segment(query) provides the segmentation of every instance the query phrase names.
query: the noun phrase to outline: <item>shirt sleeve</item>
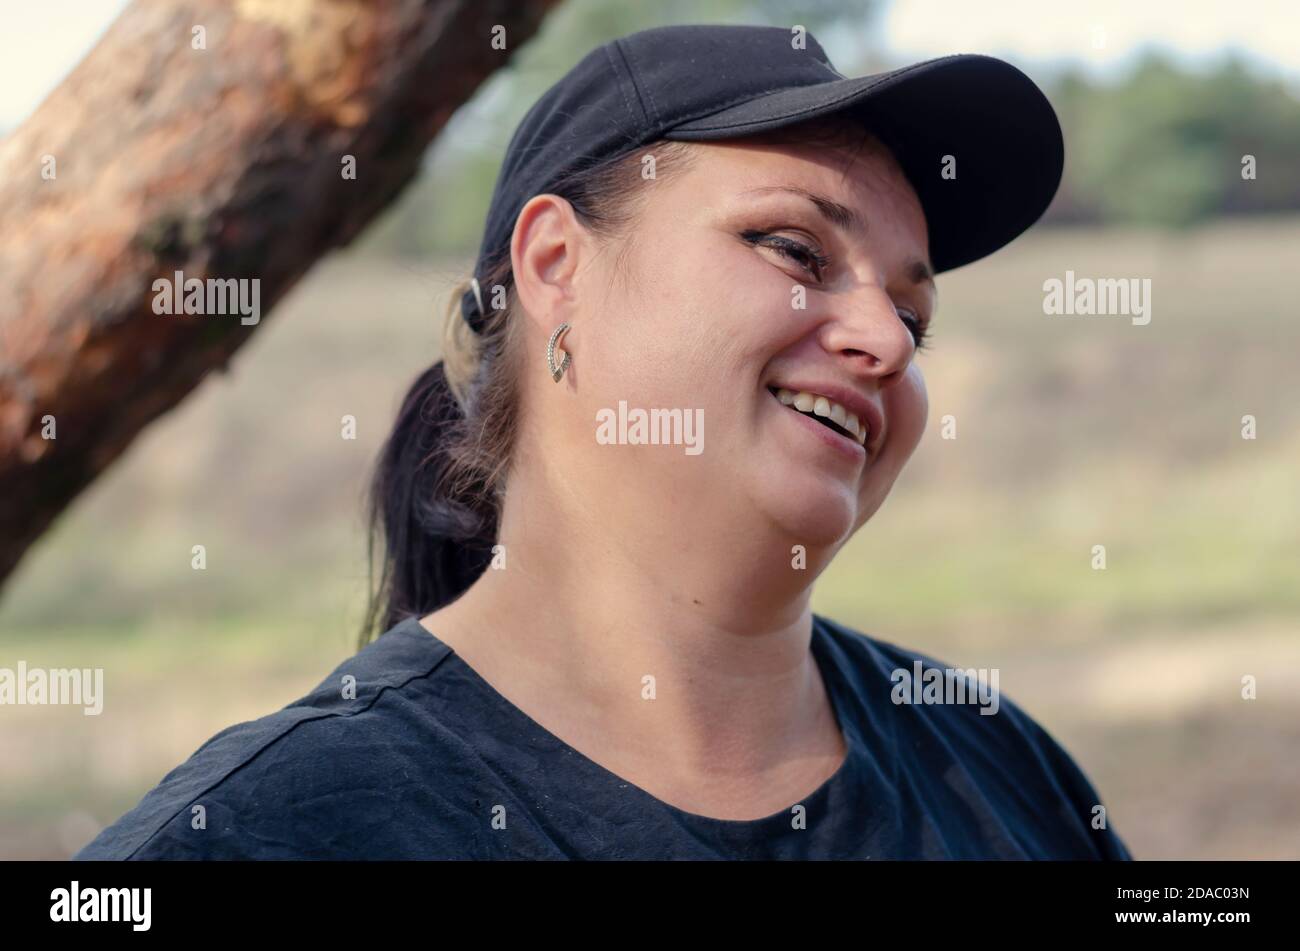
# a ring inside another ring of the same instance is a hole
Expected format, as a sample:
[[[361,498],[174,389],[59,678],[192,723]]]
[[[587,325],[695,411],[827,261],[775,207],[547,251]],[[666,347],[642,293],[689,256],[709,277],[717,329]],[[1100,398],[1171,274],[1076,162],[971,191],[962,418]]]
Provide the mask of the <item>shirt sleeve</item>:
[[[1131,853],[1112,825],[1109,813],[1092,783],[1073,758],[1049,732],[1014,703],[1003,697],[1002,701],[1030,740],[1054,784],[1063,793],[1056,806],[1062,820],[1081,828],[1097,860],[1132,861]]]
[[[238,827],[231,820],[231,810],[217,795],[210,795],[183,807],[160,828],[152,832],[129,814],[118,821],[74,856],[74,860],[153,861],[256,860],[270,858],[305,858],[283,843],[260,843],[254,848],[238,834]]]
[[[306,859],[332,856],[311,853],[311,838],[294,837],[300,830],[263,780],[262,771],[255,767],[227,775],[192,799],[181,798],[171,788],[176,778],[196,769],[193,759],[177,768],[163,783],[151,790],[136,808],[121,817],[72,857],[76,860],[133,861]]]
[[[458,796],[474,792],[448,787],[457,765],[431,736],[404,734],[402,725],[385,716],[317,717],[299,719],[287,729],[270,732],[242,731],[257,742],[243,742],[227,756],[216,757],[203,750],[171,773],[134,808],[75,855],[75,859],[134,860],[333,860],[479,857],[483,850],[481,818],[467,812]]]
[[[264,717],[227,727],[204,743],[185,761],[170,771],[135,807],[106,828],[72,857],[76,860],[296,859],[309,858],[313,839],[302,836],[304,822],[286,808],[286,790],[314,779],[326,780],[337,773],[319,740],[340,717],[303,707],[289,707]],[[285,763],[285,751],[292,751],[293,761]]]

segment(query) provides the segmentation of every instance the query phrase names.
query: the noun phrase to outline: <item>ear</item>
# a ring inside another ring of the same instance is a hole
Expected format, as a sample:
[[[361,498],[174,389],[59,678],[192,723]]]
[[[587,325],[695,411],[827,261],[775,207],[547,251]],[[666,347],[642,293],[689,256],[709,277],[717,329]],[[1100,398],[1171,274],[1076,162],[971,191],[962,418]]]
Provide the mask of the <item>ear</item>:
[[[514,285],[525,315],[548,335],[568,317],[576,296],[574,279],[587,246],[585,232],[568,201],[555,195],[543,194],[531,198],[519,213],[512,236],[511,253]]]

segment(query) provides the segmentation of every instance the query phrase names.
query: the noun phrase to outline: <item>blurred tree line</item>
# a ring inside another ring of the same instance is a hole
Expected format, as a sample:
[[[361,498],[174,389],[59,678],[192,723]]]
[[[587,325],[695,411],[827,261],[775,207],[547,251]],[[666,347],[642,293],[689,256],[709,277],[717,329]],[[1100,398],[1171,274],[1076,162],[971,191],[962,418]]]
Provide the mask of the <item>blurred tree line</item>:
[[[1186,228],[1216,216],[1260,214],[1300,209],[1300,103],[1281,83],[1253,77],[1241,60],[1229,58],[1211,72],[1184,70],[1157,53],[1148,53],[1120,83],[1096,83],[1071,67],[1053,76],[1035,75],[1058,111],[1066,141],[1066,176],[1045,221],[1060,224],[1134,224],[1173,229]],[[628,4],[612,0],[570,0],[550,16],[539,35],[517,56],[515,67],[500,71],[452,121],[429,153],[424,174],[366,236],[361,247],[374,253],[422,258],[475,252],[498,167],[511,133],[536,98],[593,47],[628,32],[676,22],[806,25],[845,75],[865,74],[898,65],[881,43],[877,20],[885,4],[842,0],[660,0],[656,3]],[[1243,156],[1255,156],[1255,179],[1242,179]]]
[[[1148,54],[1125,81],[1117,85],[1092,85],[1075,72],[1065,74],[1047,90],[1061,120],[1066,142],[1066,174],[1048,218],[1059,222],[1126,223],[1183,228],[1216,216],[1257,214],[1300,209],[1300,103],[1279,83],[1254,78],[1239,59],[1230,59],[1208,74],[1183,71],[1158,54]],[[1248,155],[1255,157],[1254,179],[1243,179],[1243,158]]]

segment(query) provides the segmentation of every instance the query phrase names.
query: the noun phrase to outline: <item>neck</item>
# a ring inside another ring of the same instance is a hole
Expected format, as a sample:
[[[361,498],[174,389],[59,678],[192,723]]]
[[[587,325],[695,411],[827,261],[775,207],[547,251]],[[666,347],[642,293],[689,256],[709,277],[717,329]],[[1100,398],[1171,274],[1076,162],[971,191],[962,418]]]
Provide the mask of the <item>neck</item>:
[[[587,505],[557,479],[547,487],[513,476],[497,535],[506,557],[504,569],[489,569],[455,604],[431,617],[426,626],[439,635],[439,614],[457,620],[467,634],[452,646],[474,666],[495,672],[487,679],[513,699],[546,709],[558,734],[583,751],[582,741],[595,748],[614,731],[627,771],[634,756],[682,779],[683,787],[706,776],[758,781],[781,774],[787,786],[795,782],[791,757],[802,757],[804,786],[809,772],[841,760],[842,743],[809,644],[811,635],[810,586],[816,571],[792,569],[789,542],[773,538],[764,543],[727,528],[738,523],[728,512],[716,527],[691,518],[679,522],[680,506],[608,504],[603,510]],[[655,511],[678,513],[668,521],[648,519]],[[692,525],[689,544],[682,543],[682,524]]]

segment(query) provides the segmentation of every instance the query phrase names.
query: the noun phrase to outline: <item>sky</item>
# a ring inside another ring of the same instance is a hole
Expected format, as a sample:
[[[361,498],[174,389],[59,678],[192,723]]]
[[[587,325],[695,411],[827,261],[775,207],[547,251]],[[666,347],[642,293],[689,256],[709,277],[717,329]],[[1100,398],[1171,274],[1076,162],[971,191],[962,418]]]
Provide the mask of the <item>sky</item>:
[[[1189,66],[1206,65],[1229,47],[1245,54],[1259,74],[1281,77],[1300,96],[1300,0],[958,0],[893,0],[879,22],[884,31],[882,48],[900,62],[959,52],[980,52],[1003,57],[1024,66],[1071,60],[1102,79],[1121,73],[1142,49],[1155,45]],[[0,14],[0,130],[19,124],[90,48],[129,0],[8,0]]]

